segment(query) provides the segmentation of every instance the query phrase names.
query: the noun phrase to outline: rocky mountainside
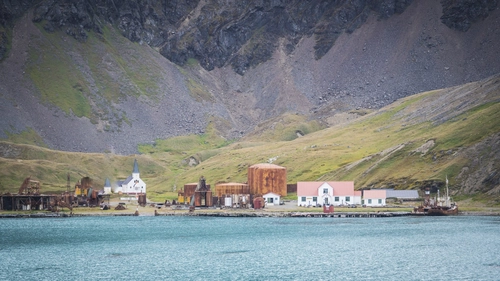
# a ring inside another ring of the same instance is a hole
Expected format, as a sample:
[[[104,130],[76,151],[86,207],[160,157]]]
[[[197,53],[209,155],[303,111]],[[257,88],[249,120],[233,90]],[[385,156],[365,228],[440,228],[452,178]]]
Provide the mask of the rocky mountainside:
[[[301,1],[245,1],[197,0],[181,1],[84,0],[23,0],[1,2],[0,10],[0,139],[31,129],[51,148],[69,151],[135,153],[137,144],[178,135],[203,133],[208,127],[215,127],[226,138],[238,138],[252,131],[257,124],[285,113],[295,113],[319,120],[326,126],[336,125],[334,116],[355,109],[376,109],[409,95],[478,80],[500,72],[500,57],[497,52],[500,41],[500,12],[498,1],[426,0],[329,1],[325,0]]]

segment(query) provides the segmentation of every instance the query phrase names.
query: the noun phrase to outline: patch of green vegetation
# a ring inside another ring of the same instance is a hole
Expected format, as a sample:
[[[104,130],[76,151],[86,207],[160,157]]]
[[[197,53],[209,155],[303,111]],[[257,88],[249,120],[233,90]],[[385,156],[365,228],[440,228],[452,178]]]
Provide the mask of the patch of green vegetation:
[[[116,32],[113,27],[106,25],[102,28],[103,34],[91,33],[89,35],[88,43],[92,48],[86,48],[81,50],[86,56],[94,78],[98,83],[97,85],[103,96],[110,101],[116,101],[129,95],[137,97],[143,95],[153,98],[159,94],[159,89],[158,82],[161,78],[160,77],[161,70],[155,61],[152,60],[150,56],[145,56],[145,47],[131,42]]]
[[[457,195],[453,196],[454,201],[459,202],[459,207],[461,211],[484,211],[486,212],[491,211],[495,211],[500,213],[500,210],[491,210],[487,207],[500,208],[500,198],[496,196],[492,196],[484,193],[476,193],[474,194],[467,194]]]
[[[27,129],[22,131],[18,133],[13,133],[5,131],[4,132],[7,136],[6,141],[14,143],[34,145],[42,147],[47,147],[42,138],[42,137],[31,128],[27,128]]]
[[[437,138],[437,144],[434,150],[446,150],[464,146],[468,146],[479,141],[484,138],[499,131],[500,126],[497,122],[493,122],[490,120],[500,120],[500,103],[496,102],[492,102],[478,106],[458,116],[453,121],[448,121],[445,126],[439,125],[439,131],[436,131],[436,135],[441,136]]]
[[[298,138],[320,130],[324,128],[320,123],[315,120],[308,120],[306,116],[288,113],[266,121],[260,124],[255,128],[253,133],[251,133],[244,137],[244,141],[263,141],[267,142],[274,141],[291,141]]]
[[[215,103],[214,97],[209,93],[205,87],[195,80],[191,78],[187,78],[187,86],[189,90],[190,95],[198,102],[202,102],[204,101],[213,103],[214,101]]]
[[[193,58],[188,58],[186,65],[188,67],[194,67],[199,65],[199,61],[197,59]]]
[[[86,97],[89,91],[82,75],[73,65],[69,56],[60,47],[57,42],[61,40],[57,35],[43,31],[45,36],[51,41],[41,39],[36,47],[29,48],[29,60],[26,69],[31,79],[41,95],[41,100],[46,103],[56,106],[62,110],[67,114],[73,113],[76,117],[91,117],[91,110],[90,105]]]

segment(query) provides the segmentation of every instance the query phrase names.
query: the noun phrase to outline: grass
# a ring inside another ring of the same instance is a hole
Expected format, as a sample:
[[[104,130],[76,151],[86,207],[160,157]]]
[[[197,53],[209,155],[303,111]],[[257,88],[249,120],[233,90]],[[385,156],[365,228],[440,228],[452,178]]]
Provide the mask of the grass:
[[[29,61],[27,67],[27,71],[30,77],[40,94],[42,102],[58,107],[67,114],[73,114],[78,117],[90,117],[91,113],[90,105],[86,97],[89,91],[82,75],[73,65],[69,56],[62,50],[58,44],[54,43],[60,40],[55,34],[51,34],[44,31],[49,40],[40,39],[37,46],[29,48]]]
[[[24,144],[28,144],[43,147],[47,147],[47,146],[44,142],[42,137],[38,134],[31,128],[27,128],[27,129],[20,132],[16,134],[9,132],[4,132],[7,136],[6,141],[14,143]]]
[[[475,145],[480,157],[487,157],[495,150],[490,146],[480,149],[483,141],[500,133],[500,102],[486,102],[440,122],[427,121],[412,117],[414,110],[428,106],[427,102],[446,93],[438,90],[413,97],[406,98],[377,112],[366,114],[351,122],[324,129],[316,122],[299,115],[286,114],[257,126],[255,131],[238,142],[222,138],[216,128],[225,121],[211,117],[204,134],[184,136],[156,140],[154,144],[139,145],[140,156],[121,156],[109,154],[78,154],[59,152],[27,145],[15,145],[21,156],[16,159],[0,158],[0,191],[15,191],[24,178],[30,174],[42,180],[52,190],[65,190],[65,175],[69,171],[75,180],[79,174],[92,176],[101,186],[107,176],[113,179],[124,178],[130,174],[133,158],[138,157],[143,180],[147,183],[150,200],[161,202],[168,198],[174,199],[177,191],[187,183],[196,182],[203,175],[212,186],[219,182],[247,182],[247,168],[253,164],[270,162],[287,168],[287,182],[292,183],[299,181],[354,180],[356,189],[367,187],[396,187],[400,189],[417,189],[427,184],[442,186],[446,176],[450,179],[450,191],[461,192],[456,180],[464,167],[468,167],[470,174],[483,167],[471,165],[473,159],[462,151]],[[489,206],[499,206],[498,196],[472,195],[473,201]],[[424,154],[415,150],[430,141],[436,142]],[[304,133],[302,137],[291,139],[289,133],[299,131]],[[197,159],[197,164],[193,166],[187,165],[190,157]],[[292,201],[296,194],[286,198]]]
[[[154,103],[164,92],[160,87],[163,80],[163,71],[159,64],[151,54],[158,54],[148,47],[131,42],[119,34],[112,26],[106,25],[102,28],[103,34],[88,32],[87,42],[79,42],[62,34],[62,31],[48,32],[43,29],[43,23],[36,23],[44,36],[37,39],[37,46],[29,49],[29,61],[26,67],[26,71],[40,94],[42,102],[60,109],[67,114],[73,114],[78,117],[88,117],[94,125],[101,120],[111,120],[116,126],[109,124],[103,130],[110,130],[114,127],[120,127],[123,123],[130,124],[125,113],[113,105],[131,96],[137,98],[141,96],[148,97],[142,101]]]
[[[214,97],[210,94],[206,88],[202,86],[199,82],[192,78],[187,78],[187,86],[189,90],[190,95],[198,102],[202,102],[204,101],[213,103],[215,101]]]

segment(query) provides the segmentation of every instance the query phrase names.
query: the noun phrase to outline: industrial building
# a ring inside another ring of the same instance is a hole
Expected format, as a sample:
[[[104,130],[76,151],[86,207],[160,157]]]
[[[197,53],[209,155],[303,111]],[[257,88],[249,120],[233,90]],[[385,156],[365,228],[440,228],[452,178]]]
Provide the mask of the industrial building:
[[[229,183],[219,183],[215,185],[214,203],[218,206],[246,208],[250,207],[251,203],[251,199],[249,185],[245,183],[238,183],[233,182]]]
[[[286,168],[274,164],[262,163],[260,164],[256,164],[249,167],[247,176],[248,178],[248,184],[250,188],[250,194],[254,195],[258,195],[262,196],[268,193],[273,193],[278,194],[281,196],[287,196],[287,177]]]
[[[178,191],[178,204],[185,204],[197,207],[213,207],[213,197],[212,192],[210,188],[210,185],[206,184],[206,179],[202,176],[198,183],[191,183],[185,184],[183,190]]]

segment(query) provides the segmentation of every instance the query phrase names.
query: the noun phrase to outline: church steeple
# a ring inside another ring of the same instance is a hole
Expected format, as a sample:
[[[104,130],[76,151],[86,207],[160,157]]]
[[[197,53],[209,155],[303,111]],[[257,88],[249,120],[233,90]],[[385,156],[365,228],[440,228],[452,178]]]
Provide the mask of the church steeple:
[[[137,161],[135,158],[134,163],[134,165],[133,172],[131,173],[135,174],[139,174],[139,170]]]

